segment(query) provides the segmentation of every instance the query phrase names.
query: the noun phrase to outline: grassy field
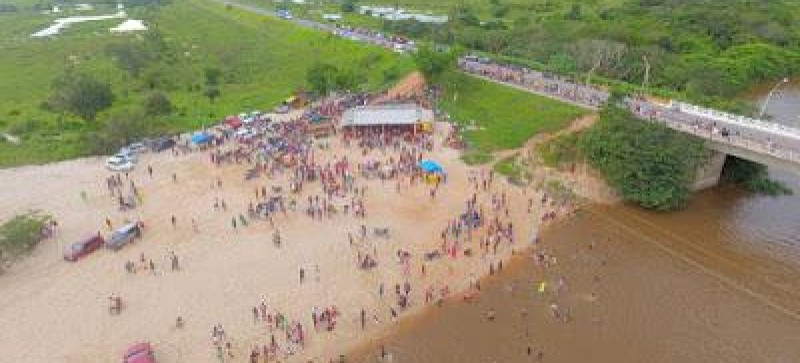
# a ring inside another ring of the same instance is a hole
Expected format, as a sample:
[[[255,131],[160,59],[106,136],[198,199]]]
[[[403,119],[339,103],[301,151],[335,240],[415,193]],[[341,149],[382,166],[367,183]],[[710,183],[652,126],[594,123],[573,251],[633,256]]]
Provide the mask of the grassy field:
[[[413,69],[413,62],[407,57],[302,28],[283,21],[238,10],[227,10],[222,5],[202,0],[186,0],[156,9],[127,9],[131,17],[144,19],[147,24],[159,32],[173,57],[167,62],[152,66],[164,77],[162,88],[174,103],[176,111],[168,118],[160,131],[183,131],[200,127],[226,115],[244,110],[269,109],[292,92],[305,87],[305,73],[308,66],[319,61],[366,70],[364,89],[373,90],[386,86],[391,80],[385,74],[403,74]],[[55,16],[28,11],[14,16],[0,15],[0,95],[0,131],[22,137],[19,145],[0,141],[0,167],[55,161],[87,155],[90,151],[84,135],[103,129],[107,120],[122,111],[138,107],[146,90],[142,81],[121,70],[105,52],[108,44],[141,40],[141,36],[110,36],[106,30],[116,22],[82,23],[51,39],[31,39],[28,35],[50,23]],[[536,133],[556,130],[581,114],[582,110],[544,98],[457,74],[450,82],[458,85],[458,91],[446,94],[440,106],[462,125],[474,125],[477,129],[465,133],[477,163],[489,159],[483,154],[496,150],[518,147]],[[99,114],[97,122],[84,122],[73,117],[44,111],[39,105],[49,96],[52,81],[69,67],[87,71],[111,83],[116,97],[114,108]],[[222,70],[221,97],[212,103],[202,93],[205,69],[210,67]],[[104,8],[95,13],[107,13],[112,9]]]
[[[580,116],[584,115],[585,111],[574,106],[461,74],[453,74],[449,83],[457,85],[445,93],[440,106],[458,123],[468,129],[463,133],[471,149],[485,152],[522,147],[528,139],[539,133],[555,131],[564,127],[571,121]]]
[[[289,23],[236,10],[227,10],[221,5],[198,0],[185,0],[157,9],[128,9],[131,17],[144,19],[146,23],[160,32],[170,52],[180,56],[167,63],[153,65],[167,80],[165,90],[177,109],[169,119],[167,127],[170,131],[186,130],[198,127],[222,116],[244,110],[269,109],[296,90],[305,88],[305,74],[307,67],[318,61],[350,65],[364,70],[366,78],[363,88],[371,90],[385,86],[391,80],[385,78],[385,71],[391,68],[394,74],[404,74],[414,68],[410,58],[302,28]],[[0,16],[0,93],[0,131],[9,132],[23,139],[17,146],[0,140],[0,167],[60,160],[86,155],[89,150],[82,135],[104,127],[104,122],[115,113],[138,106],[146,89],[143,83],[119,69],[105,52],[107,44],[126,41],[128,36],[111,36],[106,29],[114,23],[79,24],[53,39],[30,39],[31,33],[48,25],[54,16],[30,12]],[[114,107],[98,116],[98,122],[89,123],[42,110],[40,104],[48,97],[52,80],[64,72],[68,66],[93,73],[96,77],[111,82],[116,98]],[[203,73],[209,66],[223,71],[220,98],[212,103],[202,95]]]

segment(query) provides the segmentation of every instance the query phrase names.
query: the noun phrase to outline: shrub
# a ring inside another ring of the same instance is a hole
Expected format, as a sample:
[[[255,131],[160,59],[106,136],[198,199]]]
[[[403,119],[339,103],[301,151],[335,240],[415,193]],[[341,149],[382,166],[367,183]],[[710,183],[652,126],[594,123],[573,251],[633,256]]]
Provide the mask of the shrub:
[[[42,240],[44,228],[51,219],[51,217],[37,212],[29,212],[25,214],[17,215],[6,221],[0,227],[0,272],[3,267],[18,257],[29,252]]]

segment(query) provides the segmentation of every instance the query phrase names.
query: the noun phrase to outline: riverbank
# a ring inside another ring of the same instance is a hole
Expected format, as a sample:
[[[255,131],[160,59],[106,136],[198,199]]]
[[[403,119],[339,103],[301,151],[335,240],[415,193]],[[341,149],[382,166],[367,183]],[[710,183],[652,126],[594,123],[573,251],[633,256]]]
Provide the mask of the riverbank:
[[[559,263],[545,271],[528,256],[517,258],[507,271],[488,279],[476,304],[467,304],[454,299],[418,318],[402,322],[391,335],[354,351],[352,355],[355,362],[382,362],[379,357],[382,346],[395,362],[635,362],[792,362],[800,360],[800,321],[793,314],[800,300],[782,300],[778,290],[760,289],[753,294],[743,291],[748,285],[733,284],[667,251],[686,252],[679,242],[682,237],[705,231],[671,230],[652,231],[683,217],[679,212],[672,217],[647,219],[655,224],[647,227],[640,220],[645,212],[621,206],[592,208],[543,232],[542,243],[537,249],[555,255]],[[712,261],[704,267],[715,270],[722,261],[737,261],[740,273],[783,274],[782,281],[795,280],[800,276],[798,266],[777,265],[765,256],[733,249],[729,246],[715,246]],[[573,319],[566,323],[553,317],[550,306],[554,303],[568,308]],[[540,291],[541,281],[556,287],[563,278],[564,288]],[[763,299],[781,303],[779,309],[764,303]],[[798,287],[780,286],[797,295]],[[487,320],[486,312],[495,311],[494,321]],[[653,244],[662,244],[667,250]]]

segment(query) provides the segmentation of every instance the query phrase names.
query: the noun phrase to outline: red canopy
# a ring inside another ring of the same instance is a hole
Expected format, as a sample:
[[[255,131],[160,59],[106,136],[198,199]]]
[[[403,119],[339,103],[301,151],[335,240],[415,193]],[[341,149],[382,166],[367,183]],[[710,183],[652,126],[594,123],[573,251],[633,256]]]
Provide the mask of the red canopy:
[[[231,127],[231,128],[236,129],[242,126],[242,122],[238,117],[234,116],[227,116],[225,120],[225,124],[226,124]]]

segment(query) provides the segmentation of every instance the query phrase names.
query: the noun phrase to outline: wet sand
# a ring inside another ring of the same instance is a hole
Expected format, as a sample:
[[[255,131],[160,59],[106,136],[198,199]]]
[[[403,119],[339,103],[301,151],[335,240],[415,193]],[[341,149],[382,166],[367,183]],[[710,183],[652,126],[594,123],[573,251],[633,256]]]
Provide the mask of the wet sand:
[[[556,267],[544,271],[529,258],[520,258],[499,277],[489,277],[478,303],[468,304],[455,300],[416,319],[401,323],[395,333],[354,351],[354,362],[379,362],[380,346],[385,346],[394,362],[539,362],[538,352],[544,362],[800,362],[800,320],[791,312],[800,306],[800,300],[787,301],[782,293],[766,288],[755,290],[755,295],[741,291],[751,285],[719,278],[713,263],[708,266],[716,271],[712,273],[666,251],[683,254],[685,247],[664,236],[630,228],[639,226],[637,210],[619,207],[597,207],[544,233],[541,249],[552,251],[559,258]],[[773,260],[754,255],[743,258],[741,253],[718,248],[717,258],[734,259],[737,255],[745,270],[755,273],[771,268]],[[570,307],[573,318],[568,324],[551,317],[549,305],[553,303]],[[538,293],[538,283],[548,281],[551,287],[559,277],[564,277],[567,287],[560,292]],[[496,311],[496,321],[487,321],[485,314],[490,308]],[[787,280],[800,278],[799,270],[788,270]],[[659,238],[668,250],[658,247],[646,238]],[[778,309],[764,303],[761,297],[775,303]],[[588,248],[590,241],[596,241],[593,249]]]

